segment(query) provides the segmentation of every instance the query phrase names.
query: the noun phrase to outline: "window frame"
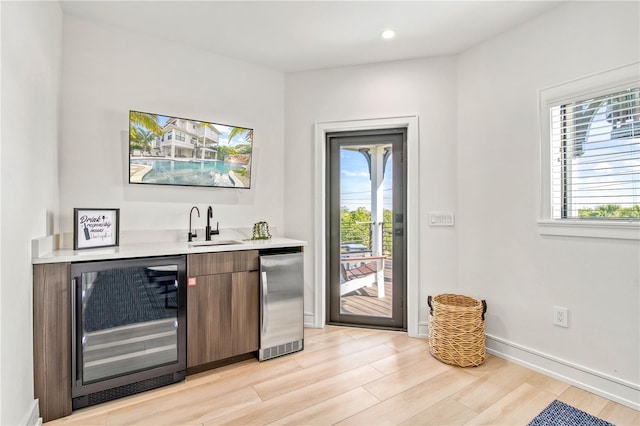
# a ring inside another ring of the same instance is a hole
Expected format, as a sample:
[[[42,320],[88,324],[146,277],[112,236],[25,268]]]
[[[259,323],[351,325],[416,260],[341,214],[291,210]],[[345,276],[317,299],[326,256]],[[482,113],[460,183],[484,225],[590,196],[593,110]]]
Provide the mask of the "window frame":
[[[592,219],[553,219],[552,214],[552,152],[550,108],[559,105],[580,101],[589,97],[595,97],[622,90],[631,85],[640,85],[640,61],[634,63],[561,84],[548,87],[538,91],[539,109],[540,151],[540,191],[538,224],[538,234],[546,235],[640,240],[640,222],[631,220],[627,221],[621,220],[611,221]]]

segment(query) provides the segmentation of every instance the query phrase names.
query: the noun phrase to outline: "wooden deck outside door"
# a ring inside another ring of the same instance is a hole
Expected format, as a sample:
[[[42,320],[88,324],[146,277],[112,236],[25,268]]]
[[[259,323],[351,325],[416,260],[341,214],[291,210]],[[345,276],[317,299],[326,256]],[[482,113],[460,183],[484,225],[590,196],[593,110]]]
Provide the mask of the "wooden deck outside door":
[[[327,272],[328,323],[334,324],[356,325],[406,330],[406,245],[404,236],[407,232],[405,216],[406,200],[406,128],[328,133],[327,138]]]

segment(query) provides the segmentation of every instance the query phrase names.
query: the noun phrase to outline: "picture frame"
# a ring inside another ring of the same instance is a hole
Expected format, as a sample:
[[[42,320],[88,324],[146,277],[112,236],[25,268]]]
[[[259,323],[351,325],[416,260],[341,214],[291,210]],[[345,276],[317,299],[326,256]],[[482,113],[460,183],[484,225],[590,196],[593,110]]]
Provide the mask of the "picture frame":
[[[129,110],[129,184],[242,189],[251,189],[254,128],[222,124],[212,120],[203,121],[196,119]]]
[[[119,227],[120,209],[116,208],[74,208],[74,250],[107,247],[119,246]]]

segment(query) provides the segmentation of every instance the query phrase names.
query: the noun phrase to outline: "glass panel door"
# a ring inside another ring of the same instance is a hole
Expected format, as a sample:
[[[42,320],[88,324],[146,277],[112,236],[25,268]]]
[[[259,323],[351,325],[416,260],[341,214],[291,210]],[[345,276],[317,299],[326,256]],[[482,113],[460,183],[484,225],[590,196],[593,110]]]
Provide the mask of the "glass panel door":
[[[79,273],[78,296],[81,312],[79,328],[81,333],[79,357],[81,361],[82,383],[86,384],[177,362],[178,356],[178,264],[162,264],[151,266],[116,267]]]
[[[329,254],[329,318],[332,323],[364,325],[405,329],[404,295],[406,290],[404,267],[404,215],[405,201],[403,160],[405,133],[404,128],[371,132],[358,132],[328,134],[329,170],[328,194],[329,202]]]

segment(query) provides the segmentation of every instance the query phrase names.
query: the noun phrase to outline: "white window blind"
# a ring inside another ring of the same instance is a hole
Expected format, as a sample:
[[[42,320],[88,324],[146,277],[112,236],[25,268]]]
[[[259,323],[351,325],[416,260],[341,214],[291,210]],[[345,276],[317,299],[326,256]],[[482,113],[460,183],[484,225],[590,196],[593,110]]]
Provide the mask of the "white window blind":
[[[550,110],[551,149],[552,219],[622,220],[640,220],[640,87],[635,86],[600,96],[552,106]]]

